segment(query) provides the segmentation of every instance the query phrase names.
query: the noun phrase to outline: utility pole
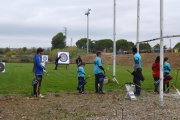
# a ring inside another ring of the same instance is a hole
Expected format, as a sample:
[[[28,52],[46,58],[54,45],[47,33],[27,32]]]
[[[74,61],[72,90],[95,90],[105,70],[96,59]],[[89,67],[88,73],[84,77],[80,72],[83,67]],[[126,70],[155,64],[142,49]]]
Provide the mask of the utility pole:
[[[65,40],[65,44],[67,47],[67,27],[64,27]]]
[[[170,41],[170,52],[172,52],[171,43],[171,38]]]
[[[88,8],[87,12],[84,14],[87,15],[87,55],[89,52],[89,16],[91,9]]]
[[[139,40],[139,33],[140,23],[139,25],[140,17],[140,0],[137,0],[137,29],[136,42],[137,50],[139,53],[139,43],[140,45]]]
[[[71,46],[72,48],[72,43],[73,39],[71,37]]]

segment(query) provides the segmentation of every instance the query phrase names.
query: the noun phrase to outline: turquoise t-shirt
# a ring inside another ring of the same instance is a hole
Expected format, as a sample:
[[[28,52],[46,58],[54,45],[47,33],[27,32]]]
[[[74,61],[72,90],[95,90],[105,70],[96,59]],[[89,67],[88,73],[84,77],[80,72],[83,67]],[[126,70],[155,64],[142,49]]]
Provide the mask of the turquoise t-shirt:
[[[78,77],[84,77],[85,76],[85,72],[83,67],[81,66],[79,66],[77,70]]]
[[[169,73],[170,73],[171,67],[169,63],[168,62],[164,62],[164,72]]]
[[[134,54],[134,67],[137,63],[138,64],[138,68],[142,68],[142,61],[141,57],[139,53],[135,53],[137,54]]]
[[[96,57],[94,60],[94,74],[98,74],[103,72],[102,71],[99,67],[100,66],[102,66],[102,61],[101,57],[97,56]]]

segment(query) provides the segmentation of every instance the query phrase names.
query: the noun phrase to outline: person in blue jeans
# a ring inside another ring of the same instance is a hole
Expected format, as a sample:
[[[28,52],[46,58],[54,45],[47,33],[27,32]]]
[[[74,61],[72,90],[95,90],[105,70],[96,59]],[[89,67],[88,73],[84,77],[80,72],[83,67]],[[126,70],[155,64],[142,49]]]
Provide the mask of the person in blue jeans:
[[[140,96],[141,92],[141,81],[145,80],[144,79],[143,75],[142,74],[142,59],[140,55],[137,51],[137,49],[135,45],[132,49],[134,61],[133,72],[132,71],[133,77],[133,81],[135,85],[135,94],[134,92],[135,96]]]
[[[169,92],[169,82],[172,78],[170,74],[171,68],[170,63],[168,61],[168,57],[165,57],[164,60],[164,85],[163,83],[164,92],[167,93]]]
[[[85,75],[84,66],[85,68],[85,64],[83,61],[81,64],[80,62],[78,69],[77,67],[78,81],[78,85],[77,90],[79,90],[79,93],[84,94],[85,94],[84,89],[84,87],[86,83],[85,78],[84,80]]]
[[[41,63],[42,62],[41,57],[41,55],[44,50],[42,48],[38,48],[37,51],[34,56],[34,64],[33,71],[35,75],[35,78],[33,80],[33,92],[34,96],[39,97],[37,96],[41,97],[45,97],[40,94],[40,89],[42,81],[43,70],[44,68]]]
[[[96,54],[96,56],[94,60],[94,67],[95,81],[95,93],[97,93],[104,94],[103,89],[103,85],[104,79],[105,75],[104,77],[105,72],[104,68],[102,66],[102,60],[101,56],[102,54],[99,50]],[[99,88],[98,86],[99,84]]]

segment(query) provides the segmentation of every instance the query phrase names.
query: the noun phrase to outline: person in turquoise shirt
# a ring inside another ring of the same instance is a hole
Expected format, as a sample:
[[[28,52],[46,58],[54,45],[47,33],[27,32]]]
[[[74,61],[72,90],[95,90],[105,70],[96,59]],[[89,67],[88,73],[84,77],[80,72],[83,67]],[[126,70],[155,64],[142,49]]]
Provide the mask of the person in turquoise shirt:
[[[104,77],[105,72],[104,68],[102,66],[102,60],[101,56],[102,54],[99,50],[96,54],[96,56],[94,60],[94,67],[95,81],[95,93],[97,93],[104,94],[103,89],[103,85],[104,79],[105,75]],[[99,88],[98,86],[99,84]]]
[[[135,96],[140,96],[141,92],[141,81],[145,80],[144,79],[143,75],[142,74],[142,60],[140,55],[137,51],[137,49],[135,45],[132,49],[134,61],[133,70],[132,74],[133,76],[133,81],[135,85],[135,94],[134,92]]]
[[[172,76],[170,76],[171,67],[169,62],[168,64],[168,57],[165,57],[164,60],[164,82],[163,86],[164,84],[163,89],[165,93],[168,93],[169,91],[169,82],[172,78]]]
[[[85,94],[84,89],[84,87],[86,83],[85,78],[84,80],[85,75],[84,66],[85,68],[85,64],[86,63],[82,62],[77,69],[78,79],[78,85],[77,90],[79,90],[79,93],[84,94]]]

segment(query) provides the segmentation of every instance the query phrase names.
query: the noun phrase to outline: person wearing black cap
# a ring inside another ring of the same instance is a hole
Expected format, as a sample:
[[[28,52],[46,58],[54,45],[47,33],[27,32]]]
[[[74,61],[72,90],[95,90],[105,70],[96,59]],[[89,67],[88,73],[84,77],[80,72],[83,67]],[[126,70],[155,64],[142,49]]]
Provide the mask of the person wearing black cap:
[[[144,78],[142,74],[142,60],[140,55],[137,51],[137,49],[135,45],[132,49],[133,54],[134,56],[133,55],[134,61],[134,63],[132,75],[134,76],[133,81],[135,85],[135,94],[134,92],[135,96],[140,96],[141,92],[141,79],[143,82]]]
[[[44,50],[42,48],[38,48],[37,51],[34,56],[34,64],[33,71],[35,75],[35,77],[33,81],[33,92],[34,96],[39,97],[37,96],[41,97],[45,97],[40,94],[40,89],[42,81],[43,69],[46,69],[42,66],[41,61],[42,63],[41,56],[41,55]]]

